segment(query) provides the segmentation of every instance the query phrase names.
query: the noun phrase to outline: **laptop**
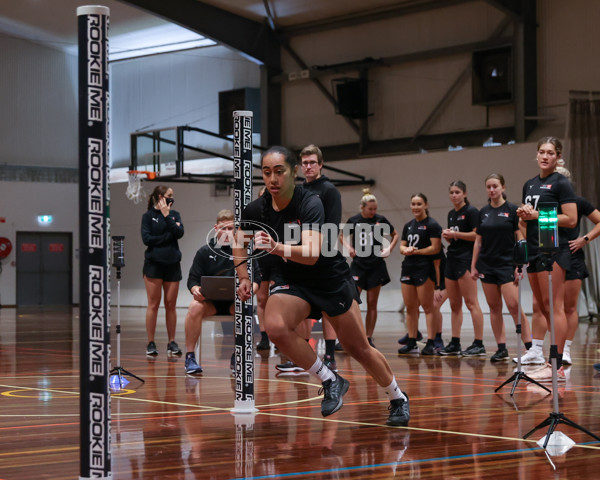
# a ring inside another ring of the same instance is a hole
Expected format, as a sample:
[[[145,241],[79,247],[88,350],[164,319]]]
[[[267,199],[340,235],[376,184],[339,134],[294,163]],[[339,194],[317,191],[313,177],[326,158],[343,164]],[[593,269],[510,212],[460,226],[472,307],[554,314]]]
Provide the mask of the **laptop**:
[[[201,276],[201,293],[207,300],[224,301],[235,301],[235,278],[232,276]]]

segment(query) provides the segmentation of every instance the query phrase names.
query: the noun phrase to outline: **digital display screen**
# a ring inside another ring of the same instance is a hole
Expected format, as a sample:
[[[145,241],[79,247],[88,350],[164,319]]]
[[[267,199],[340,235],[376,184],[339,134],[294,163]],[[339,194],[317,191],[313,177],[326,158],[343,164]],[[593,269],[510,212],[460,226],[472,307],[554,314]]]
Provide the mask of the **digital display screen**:
[[[552,252],[557,251],[559,247],[558,230],[558,205],[554,203],[542,203],[538,205],[538,211],[539,215],[538,220],[539,244],[539,248],[541,252]]]

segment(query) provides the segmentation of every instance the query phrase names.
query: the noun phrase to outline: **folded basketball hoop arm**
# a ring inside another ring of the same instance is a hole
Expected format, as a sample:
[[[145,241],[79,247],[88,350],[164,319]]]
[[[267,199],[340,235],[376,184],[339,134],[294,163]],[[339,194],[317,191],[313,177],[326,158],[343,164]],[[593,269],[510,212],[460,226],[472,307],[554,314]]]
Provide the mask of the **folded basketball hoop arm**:
[[[131,159],[129,169],[129,173],[145,174],[148,181],[157,180],[160,174],[160,181],[168,182],[197,183],[217,184],[233,186],[234,182],[231,174],[213,173],[195,173],[185,172],[184,166],[185,152],[197,153],[201,157],[219,158],[233,162],[233,156],[220,152],[185,143],[185,132],[213,137],[233,144],[233,138],[203,129],[187,126],[175,127],[135,132],[131,134]],[[323,169],[342,175],[348,178],[329,178],[335,186],[374,185],[375,181],[359,174],[325,164]],[[141,170],[138,160],[138,139],[143,139],[152,143],[152,167],[154,171]],[[161,168],[160,159],[161,151],[165,146],[174,147],[175,160],[175,172],[172,176],[159,173]],[[254,185],[262,185],[259,164],[252,167],[259,170]],[[253,152],[260,152],[265,151],[266,147],[254,145]],[[175,138],[167,133],[175,131]]]

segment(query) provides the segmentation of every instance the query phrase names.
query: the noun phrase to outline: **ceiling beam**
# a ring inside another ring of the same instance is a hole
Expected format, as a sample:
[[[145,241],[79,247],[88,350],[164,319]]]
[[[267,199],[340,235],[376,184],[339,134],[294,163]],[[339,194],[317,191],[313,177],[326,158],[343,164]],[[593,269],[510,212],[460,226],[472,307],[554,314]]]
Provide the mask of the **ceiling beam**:
[[[279,71],[281,67],[281,57],[280,44],[275,33],[266,23],[260,23],[234,14],[222,9],[194,0],[118,0],[124,3],[136,7],[205,36],[230,47],[248,56],[255,61],[264,65],[273,71]]]
[[[489,128],[471,131],[464,131],[440,134],[423,135],[416,139],[409,137],[384,140],[371,140],[367,146],[361,152],[359,143],[339,145],[319,146],[325,159],[329,162],[362,158],[421,153],[435,151],[448,151],[448,146],[475,147],[482,147],[485,141],[492,137],[495,142],[504,144],[515,140],[515,127],[500,127],[498,128]]]
[[[383,20],[387,20],[394,17],[418,13],[435,9],[445,8],[469,2],[472,2],[476,0],[431,0],[414,4],[408,5],[397,5],[368,10],[326,19],[319,21],[312,21],[308,23],[284,27],[279,29],[281,36],[288,37],[317,33],[334,29],[360,25],[371,22]]]
[[[498,38],[439,48],[380,58],[369,58],[341,63],[341,64],[307,66],[308,75],[290,80],[289,74],[282,74],[273,76],[271,80],[274,82],[281,83],[291,81],[301,81],[326,76],[333,74],[339,74],[359,71],[363,68],[384,67],[413,62],[418,62],[438,58],[470,53],[475,50],[491,48],[512,43],[512,37],[506,36]]]
[[[487,3],[496,8],[513,19],[520,20],[523,14],[522,0],[483,0]]]

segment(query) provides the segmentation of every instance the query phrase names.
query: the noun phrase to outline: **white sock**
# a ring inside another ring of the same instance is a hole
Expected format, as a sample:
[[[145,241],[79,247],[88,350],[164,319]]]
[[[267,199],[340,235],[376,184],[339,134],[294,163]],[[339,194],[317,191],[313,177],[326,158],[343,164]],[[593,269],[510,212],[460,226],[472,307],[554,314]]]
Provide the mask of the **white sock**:
[[[570,347],[572,343],[572,341],[570,340],[565,340],[564,348],[563,350],[563,354],[565,353],[569,353],[570,355]]]
[[[335,374],[328,368],[324,365],[321,359],[318,356],[315,362],[312,367],[307,370],[314,375],[319,378],[322,383],[328,380],[335,380]]]
[[[544,339],[532,339],[532,348],[541,351],[543,351]]]
[[[392,380],[391,384],[389,386],[385,387],[385,391],[386,395],[390,398],[390,401],[396,399],[400,398],[404,400],[407,400],[406,396],[403,393],[397,384],[395,377],[393,377]]]

